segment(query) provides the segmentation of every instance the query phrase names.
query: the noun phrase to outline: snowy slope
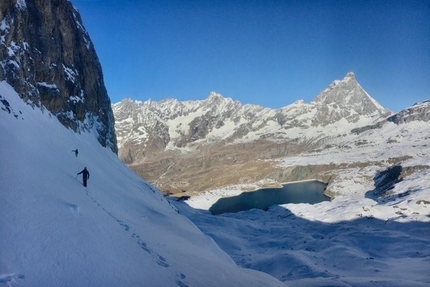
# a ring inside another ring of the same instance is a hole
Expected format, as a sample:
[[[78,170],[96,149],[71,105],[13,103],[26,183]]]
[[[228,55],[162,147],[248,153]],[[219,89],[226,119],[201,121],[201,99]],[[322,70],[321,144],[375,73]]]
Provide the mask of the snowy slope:
[[[333,201],[314,204],[287,204],[271,207],[267,212],[257,209],[230,214],[212,215],[207,209],[221,197],[233,196],[243,192],[245,186],[240,185],[211,191],[191,198],[184,203],[171,201],[204,232],[209,235],[241,266],[265,272],[274,276],[290,286],[430,286],[430,169],[426,165],[430,160],[430,149],[416,146],[421,152],[414,158],[409,158],[401,163],[404,169],[419,166],[418,170],[395,184],[389,194],[383,197],[376,197],[373,192],[375,188],[371,178],[381,170],[379,166],[353,167],[340,171],[334,187],[338,194]],[[368,155],[363,150],[342,154],[330,153],[292,158],[289,162],[286,158],[284,164],[292,164],[296,161],[321,163],[330,162],[358,163],[369,156],[383,163],[389,156],[406,154],[408,150],[403,147],[378,153],[376,148],[367,147]],[[410,155],[416,151],[409,150]],[[411,146],[415,146],[415,142],[411,142]],[[375,184],[378,180],[374,176]]]
[[[11,286],[286,286],[279,281],[264,273],[238,267],[214,242],[165,200],[161,194],[132,172],[109,150],[100,146],[94,133],[77,134],[63,127],[54,116],[23,103],[11,86],[3,81],[0,85],[0,203],[0,286]],[[87,191],[75,176],[85,165],[91,174]],[[71,150],[80,149],[77,159]]]
[[[390,220],[379,219],[381,213],[402,212],[408,214],[411,209],[405,210],[396,201],[381,208],[370,200],[357,200],[345,199],[315,205],[303,204],[289,204],[271,207],[267,212],[257,209],[236,213],[228,213],[215,216],[206,211],[193,209],[185,203],[176,203],[181,212],[194,221],[204,232],[212,237],[239,265],[269,273],[290,286],[400,286],[430,286],[429,262],[430,256],[430,222],[417,221],[412,215],[409,222],[400,222],[394,219],[402,216],[398,215]]]
[[[234,196],[251,188],[251,184],[240,184],[210,191],[191,198],[184,203],[174,204],[207,234],[214,238],[217,243],[240,265],[269,273],[290,286],[430,286],[430,167],[430,154],[429,141],[430,127],[428,107],[430,103],[427,101],[409,108],[392,117],[398,120],[387,120],[376,126],[364,129],[358,135],[352,133],[331,141],[333,147],[278,159],[279,165],[286,168],[302,165],[343,166],[335,171],[328,187],[335,196],[332,201],[315,204],[287,204],[271,207],[267,212],[256,210],[214,216],[207,211],[220,197]],[[384,185],[383,182],[396,169],[402,176]]]

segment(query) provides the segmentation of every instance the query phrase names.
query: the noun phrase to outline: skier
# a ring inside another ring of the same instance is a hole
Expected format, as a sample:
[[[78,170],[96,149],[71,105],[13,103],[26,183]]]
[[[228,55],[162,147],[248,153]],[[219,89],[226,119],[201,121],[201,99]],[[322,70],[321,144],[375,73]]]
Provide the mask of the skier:
[[[84,169],[76,175],[82,174],[83,179],[83,183],[84,187],[87,187],[87,179],[91,178],[90,177],[90,175],[86,167],[84,167]]]
[[[78,156],[78,149],[74,150],[71,151],[74,152],[76,157]]]

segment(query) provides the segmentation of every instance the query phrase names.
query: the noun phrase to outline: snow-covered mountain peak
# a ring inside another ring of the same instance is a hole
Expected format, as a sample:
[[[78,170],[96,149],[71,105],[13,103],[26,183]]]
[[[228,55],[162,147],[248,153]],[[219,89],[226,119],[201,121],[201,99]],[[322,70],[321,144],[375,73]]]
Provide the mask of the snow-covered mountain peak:
[[[212,91],[207,98],[207,100],[219,99],[223,99],[224,98],[221,94],[217,93],[214,91]]]
[[[351,101],[352,94],[354,94],[356,100],[364,97],[368,95],[356,80],[354,72],[350,72],[341,80],[335,80],[315,98],[314,98],[312,102],[319,103],[325,103],[325,104],[334,102],[340,104],[344,103],[347,104]]]
[[[343,81],[353,79],[355,80],[355,76],[354,72],[348,72],[346,76],[344,77]]]
[[[113,109],[116,117],[116,128],[120,146],[125,147],[133,146],[132,151],[139,145],[138,151],[130,153],[128,147],[119,157],[124,158],[130,158],[125,162],[134,162],[142,160],[142,154],[159,152],[165,149],[190,148],[190,146],[221,141],[232,142],[252,142],[262,138],[277,142],[290,137],[294,140],[300,134],[309,133],[310,138],[314,135],[313,127],[324,127],[343,121],[347,123],[359,123],[366,126],[391,114],[369,96],[357,82],[354,75],[351,71],[341,80],[336,80],[317,96],[312,102],[307,104],[302,99],[280,109],[272,109],[250,104],[243,105],[238,101],[225,97],[215,92],[211,92],[205,100],[181,101],[173,99],[166,99],[158,102],[154,101],[147,101],[142,104],[134,103],[129,100],[113,105]],[[346,131],[356,127],[343,126]],[[303,130],[298,134],[297,127]]]
[[[359,85],[353,72],[348,72],[343,79],[336,79],[313,100],[321,100],[321,97],[317,97],[320,96],[322,94],[332,91],[333,89],[340,88],[345,88],[348,84],[350,88]]]
[[[232,98],[224,97],[222,95],[215,92],[211,92],[207,98],[201,102],[202,106],[214,110],[222,110],[229,107],[233,108],[240,107],[241,103],[237,101],[234,101]]]
[[[383,107],[365,91],[357,81],[353,72],[349,72],[342,80],[335,80],[310,103],[319,106],[316,118],[320,124],[325,125],[331,122],[336,121],[342,118],[346,118],[350,122],[358,121],[359,117],[363,116],[377,119],[381,117],[385,117],[391,114],[391,112]]]

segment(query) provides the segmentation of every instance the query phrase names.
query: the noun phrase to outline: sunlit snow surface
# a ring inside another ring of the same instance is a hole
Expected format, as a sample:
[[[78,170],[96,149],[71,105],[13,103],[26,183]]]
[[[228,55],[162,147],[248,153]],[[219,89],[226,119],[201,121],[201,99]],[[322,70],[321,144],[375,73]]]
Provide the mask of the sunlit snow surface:
[[[95,134],[89,133],[78,134],[63,127],[54,116],[25,104],[4,80],[0,86],[0,286],[225,286],[284,286],[284,284],[267,274],[253,270],[238,267],[228,255],[219,248],[209,236],[205,235],[162,196],[160,192],[141,179],[118,160],[117,156],[108,149],[100,147]],[[90,173],[87,191],[81,184],[82,177],[76,175],[85,165]],[[79,149],[78,158],[71,150]]]

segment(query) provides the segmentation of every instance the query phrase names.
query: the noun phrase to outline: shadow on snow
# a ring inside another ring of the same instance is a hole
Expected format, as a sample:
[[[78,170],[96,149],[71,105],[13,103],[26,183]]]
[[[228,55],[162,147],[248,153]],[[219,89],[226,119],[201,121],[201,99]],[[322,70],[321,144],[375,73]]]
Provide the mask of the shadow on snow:
[[[419,285],[430,282],[430,278],[425,270],[429,267],[430,255],[430,224],[423,222],[414,222],[402,223],[390,220],[382,220],[371,217],[358,217],[354,220],[329,223],[318,221],[311,221],[295,215],[289,210],[280,206],[272,206],[266,211],[255,209],[243,212],[212,215],[209,211],[193,209],[185,203],[171,200],[178,210],[192,221],[206,234],[213,238],[218,245],[240,266],[258,270],[269,274],[282,281],[291,282],[316,278],[327,280],[336,286],[342,286],[346,283],[358,286],[378,282],[384,282],[388,285]]]

